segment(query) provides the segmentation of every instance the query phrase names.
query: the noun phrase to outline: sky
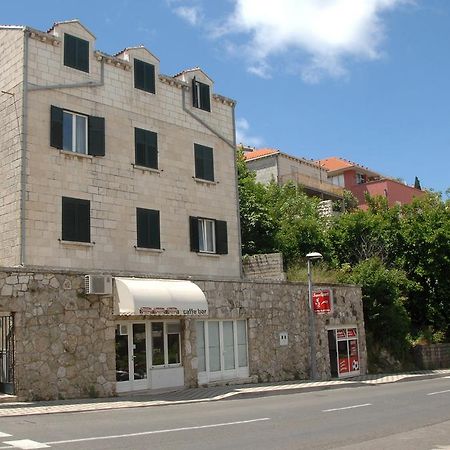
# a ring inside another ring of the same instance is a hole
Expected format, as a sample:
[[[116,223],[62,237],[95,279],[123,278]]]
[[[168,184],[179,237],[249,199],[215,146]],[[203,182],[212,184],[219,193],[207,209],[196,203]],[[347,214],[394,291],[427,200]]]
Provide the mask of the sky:
[[[125,47],[142,44],[160,59],[162,74],[173,75],[183,69],[199,66],[214,80],[214,91],[236,100],[237,142],[260,148],[274,148],[291,155],[315,160],[333,156],[345,158],[385,175],[413,184],[416,175],[424,188],[445,192],[450,186],[450,0],[107,0],[66,2],[58,0],[2,2],[0,24],[26,25],[45,31],[56,21],[78,18],[97,37],[96,48],[112,55]]]

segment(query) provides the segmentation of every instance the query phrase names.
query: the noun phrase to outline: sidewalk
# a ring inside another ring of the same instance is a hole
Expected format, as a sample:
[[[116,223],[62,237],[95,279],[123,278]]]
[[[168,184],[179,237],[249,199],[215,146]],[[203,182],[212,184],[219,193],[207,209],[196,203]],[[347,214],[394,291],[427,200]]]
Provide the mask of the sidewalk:
[[[111,398],[49,401],[45,402],[5,402],[0,404],[0,417],[25,416],[23,415],[106,410],[125,408],[158,406],[223,400],[253,396],[274,395],[337,388],[355,387],[363,385],[373,385],[445,376],[450,374],[450,369],[441,369],[391,375],[369,375],[354,377],[343,380],[317,381],[299,381],[214,387],[200,388],[192,388],[161,393],[144,392]]]

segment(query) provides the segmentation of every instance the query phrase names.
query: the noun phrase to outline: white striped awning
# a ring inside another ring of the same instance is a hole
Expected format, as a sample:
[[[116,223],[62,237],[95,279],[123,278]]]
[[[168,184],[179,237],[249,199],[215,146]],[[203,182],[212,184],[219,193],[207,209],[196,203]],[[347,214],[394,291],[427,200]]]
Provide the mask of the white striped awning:
[[[192,282],[184,280],[171,280],[115,277],[115,282],[117,297],[115,303],[115,313],[121,315],[148,315],[165,316],[169,315],[186,316],[204,316],[208,315],[208,306],[205,295],[197,285]]]

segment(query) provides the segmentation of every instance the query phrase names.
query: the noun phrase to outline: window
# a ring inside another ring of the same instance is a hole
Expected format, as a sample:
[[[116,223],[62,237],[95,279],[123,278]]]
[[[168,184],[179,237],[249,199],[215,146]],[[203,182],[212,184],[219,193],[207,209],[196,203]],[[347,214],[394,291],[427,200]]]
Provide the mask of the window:
[[[87,154],[87,118],[88,117],[66,111],[63,111],[63,149],[78,153]]]
[[[191,251],[202,253],[228,254],[227,231],[227,223],[228,222],[204,218],[194,217],[190,217],[190,237]]]
[[[88,116],[51,105],[51,112],[50,145],[56,148],[81,154],[88,154],[94,156],[105,156],[105,122],[103,117]]]
[[[135,88],[146,91],[146,92],[155,93],[155,66],[149,63],[136,59],[134,61],[134,82]]]
[[[207,381],[230,378],[241,376],[246,376],[248,372],[247,327],[246,320],[226,320],[222,321],[212,320],[207,321],[196,321],[198,368],[199,373],[205,372],[210,375],[206,380],[203,374],[199,376],[199,382],[201,377],[203,381]]]
[[[137,247],[142,248],[160,249],[160,216],[159,211],[147,209],[137,208]]]
[[[90,242],[90,204],[89,200],[75,199],[77,198],[62,197],[62,240],[69,241],[86,242]]]
[[[89,72],[89,42],[85,40],[79,38],[66,33],[64,36],[64,65],[70,67],[86,72]]]
[[[201,179],[210,181],[214,181],[214,174],[213,153],[213,149],[209,147],[197,144],[194,144],[195,164],[195,177]]]
[[[158,157],[157,134],[154,132],[138,128],[135,128],[135,164],[138,165],[155,169],[158,169]]]
[[[364,174],[358,173],[356,173],[356,184],[364,184],[366,182],[366,178]]]
[[[197,81],[195,76],[192,81],[193,105],[195,107],[207,111],[211,111],[210,100],[210,88],[207,84]]]

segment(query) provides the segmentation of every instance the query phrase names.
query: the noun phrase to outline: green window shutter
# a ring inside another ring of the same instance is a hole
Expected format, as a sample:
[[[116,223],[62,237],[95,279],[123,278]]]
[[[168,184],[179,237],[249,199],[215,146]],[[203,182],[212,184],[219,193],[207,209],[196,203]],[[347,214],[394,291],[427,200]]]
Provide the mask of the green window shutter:
[[[64,36],[64,65],[70,67],[86,72],[89,72],[89,42],[85,40],[71,35],[66,33]]]
[[[199,108],[199,102],[197,90],[197,82],[195,76],[192,81],[192,92],[193,106],[197,108]]]
[[[155,93],[155,66],[149,63],[136,59],[134,61],[134,76],[135,88],[146,91],[146,92]]]
[[[69,67],[76,68],[76,44],[75,37],[65,33],[64,38],[64,65]]]
[[[64,197],[62,197],[62,239],[67,241],[90,242],[90,202],[86,200]]]
[[[190,250],[193,252],[198,252],[199,250],[199,232],[198,219],[199,218],[190,216],[189,218],[190,236]]]
[[[227,221],[222,221],[216,220],[215,223],[216,248],[216,254],[228,254],[227,228]]]
[[[213,153],[213,149],[209,147],[198,144],[194,144],[195,162],[195,174],[196,178],[198,178],[210,181],[214,181],[214,172]]]
[[[101,117],[89,116],[88,121],[88,151],[89,155],[96,156],[105,156],[105,120]]]
[[[160,249],[160,213],[156,210],[150,210],[141,208],[137,208],[137,246],[143,248],[147,248]]]
[[[204,83],[200,83],[200,108],[203,110],[207,111],[211,111],[210,100],[210,87]]]
[[[146,130],[135,128],[135,164],[151,168],[158,169],[158,156],[157,133]]]
[[[81,70],[88,73],[89,71],[89,42],[81,39],[77,39],[77,63],[79,70]]]
[[[50,138],[50,145],[55,148],[62,149],[63,147],[63,111],[62,109],[52,105],[51,108],[51,115]]]

